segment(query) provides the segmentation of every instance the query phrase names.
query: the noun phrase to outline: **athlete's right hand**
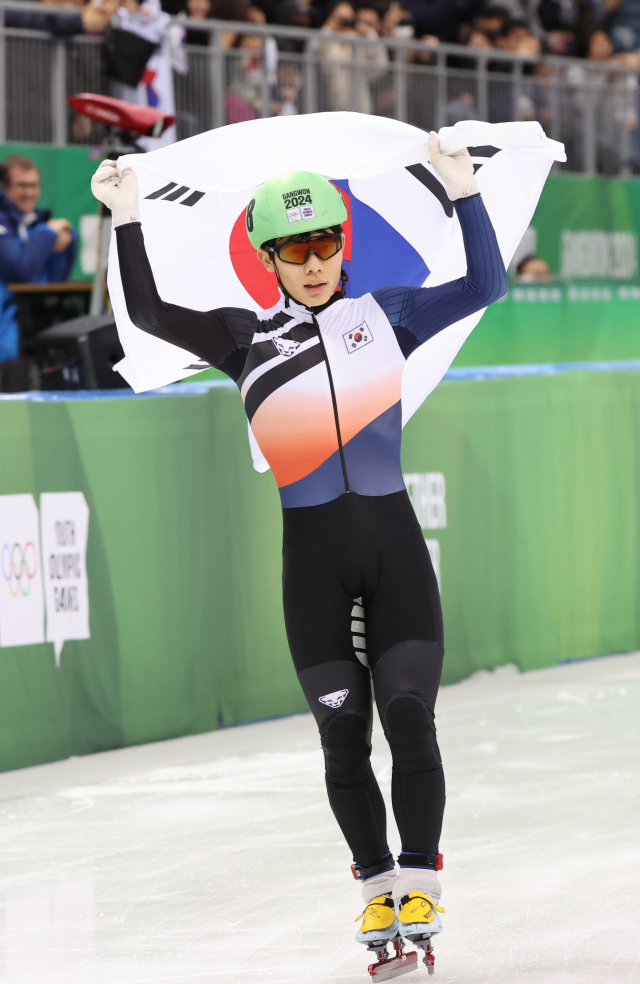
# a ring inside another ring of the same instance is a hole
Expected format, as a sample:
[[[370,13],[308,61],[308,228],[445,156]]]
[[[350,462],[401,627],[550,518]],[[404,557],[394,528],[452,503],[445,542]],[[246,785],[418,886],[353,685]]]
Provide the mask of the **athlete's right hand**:
[[[100,164],[91,181],[91,189],[94,196],[111,210],[114,227],[133,222],[140,222],[138,199],[138,179],[132,168],[126,168],[120,177],[116,171],[116,161],[104,160]]]

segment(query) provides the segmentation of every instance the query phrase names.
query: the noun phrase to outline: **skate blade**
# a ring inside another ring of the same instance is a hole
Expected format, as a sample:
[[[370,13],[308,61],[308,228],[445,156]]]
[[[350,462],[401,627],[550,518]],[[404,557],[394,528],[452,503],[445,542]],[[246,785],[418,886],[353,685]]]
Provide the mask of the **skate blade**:
[[[373,981],[378,982],[389,980],[414,970],[417,966],[418,960],[417,952],[410,952],[369,966],[369,972]]]

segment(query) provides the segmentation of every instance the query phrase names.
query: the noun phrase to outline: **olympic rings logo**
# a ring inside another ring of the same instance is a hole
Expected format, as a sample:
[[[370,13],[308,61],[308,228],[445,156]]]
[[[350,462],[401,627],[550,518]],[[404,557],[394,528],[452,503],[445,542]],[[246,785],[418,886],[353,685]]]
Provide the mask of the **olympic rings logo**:
[[[37,552],[33,542],[29,541],[23,546],[16,542],[10,547],[8,543],[3,544],[1,562],[2,577],[8,582],[9,591],[13,597],[28,596],[30,592],[31,584],[38,571]]]

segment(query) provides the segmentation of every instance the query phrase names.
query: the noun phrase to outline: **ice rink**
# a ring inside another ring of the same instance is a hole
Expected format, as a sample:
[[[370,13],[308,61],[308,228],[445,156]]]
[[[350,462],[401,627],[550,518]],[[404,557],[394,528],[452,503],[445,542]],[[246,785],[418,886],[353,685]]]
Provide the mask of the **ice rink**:
[[[326,802],[320,749],[312,716],[302,715],[17,771],[0,775],[2,950],[0,980],[5,984],[133,984],[162,981],[183,984],[367,984],[366,950],[352,941],[362,904],[349,870],[350,857]],[[436,976],[428,978],[424,967],[398,980],[455,984],[599,984],[640,982],[640,653],[589,661],[523,674],[510,666],[443,689],[438,701],[440,741],[447,773],[448,799],[443,843],[445,932],[436,942]],[[379,727],[374,735],[375,769],[388,790],[391,763]]]

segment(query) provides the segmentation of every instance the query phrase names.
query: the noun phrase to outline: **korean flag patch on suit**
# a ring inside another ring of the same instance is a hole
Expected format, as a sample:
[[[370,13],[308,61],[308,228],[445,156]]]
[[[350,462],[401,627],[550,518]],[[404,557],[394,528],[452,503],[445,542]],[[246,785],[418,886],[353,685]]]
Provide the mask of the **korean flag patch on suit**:
[[[363,322],[353,330],[344,334],[343,337],[348,352],[351,353],[360,349],[373,341],[373,335],[366,322]]]

